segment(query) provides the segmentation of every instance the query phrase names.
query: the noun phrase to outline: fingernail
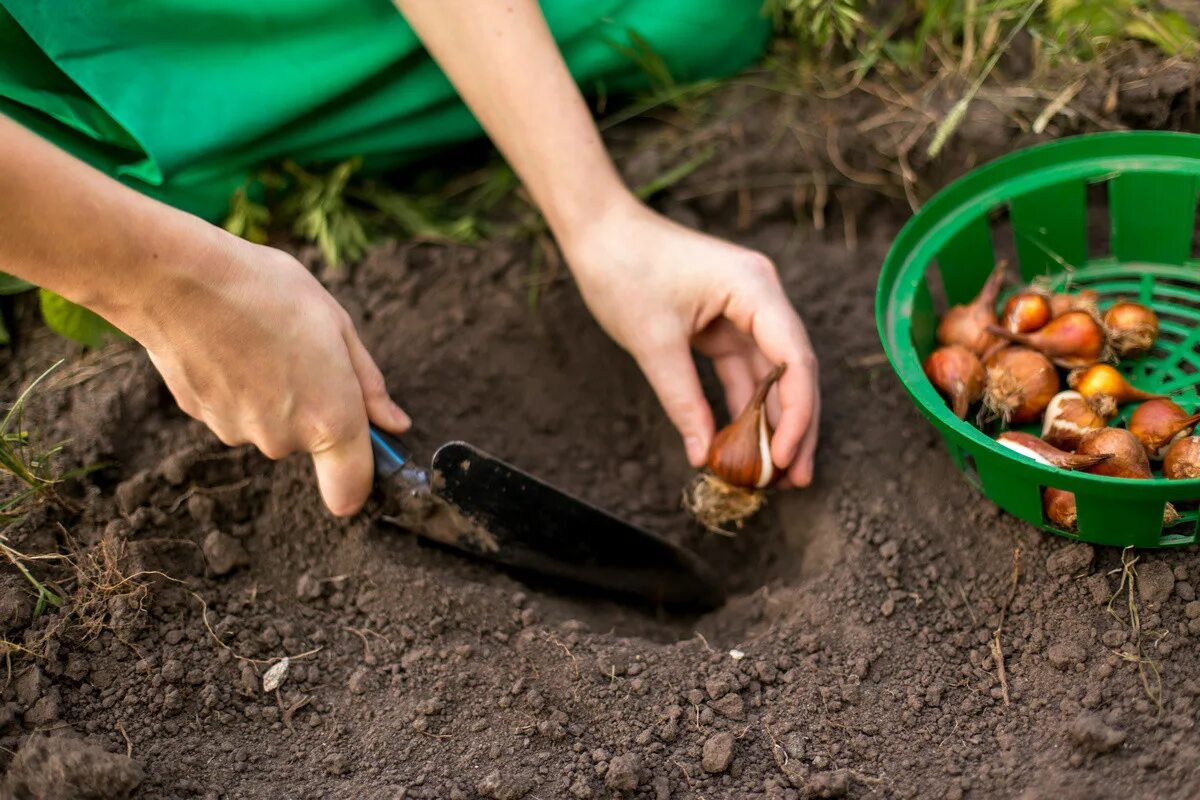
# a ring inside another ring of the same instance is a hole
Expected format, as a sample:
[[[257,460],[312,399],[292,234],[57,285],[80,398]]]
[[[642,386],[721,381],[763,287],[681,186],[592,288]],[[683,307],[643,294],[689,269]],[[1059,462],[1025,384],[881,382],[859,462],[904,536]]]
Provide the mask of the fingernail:
[[[703,442],[699,437],[693,436],[685,437],[685,449],[687,453],[689,461],[693,466],[698,467],[704,465],[706,453]]]

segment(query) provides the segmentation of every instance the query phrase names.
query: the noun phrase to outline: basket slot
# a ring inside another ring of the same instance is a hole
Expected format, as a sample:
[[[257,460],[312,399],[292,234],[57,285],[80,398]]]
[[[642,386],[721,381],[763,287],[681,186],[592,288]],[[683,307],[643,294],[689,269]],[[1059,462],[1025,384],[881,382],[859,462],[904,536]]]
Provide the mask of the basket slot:
[[[1086,187],[1084,181],[1073,181],[1047,187],[1013,198],[1010,204],[1011,221],[1021,276],[1027,282],[1040,275],[1059,273],[1068,267],[1081,268],[1086,262],[1088,253],[1087,230],[1087,202]]]
[[[926,359],[936,345],[936,330],[938,322],[938,316],[927,280],[922,278],[918,286],[914,297],[910,327],[911,335],[915,349],[922,359]]]
[[[1182,264],[1191,256],[1197,205],[1197,184],[1194,176],[1132,172],[1118,175],[1111,180],[1109,195],[1113,253],[1119,261]]]
[[[1118,546],[1155,547],[1161,546],[1164,507],[1165,503],[1161,501],[1139,501],[1126,498],[1114,498],[1098,494],[1076,494],[1077,526],[1082,537],[1094,543]]]
[[[971,221],[945,243],[937,255],[937,262],[947,301],[952,305],[966,303],[975,297],[985,282],[994,264],[994,255],[991,230],[986,216],[980,216]]]
[[[1085,209],[1086,221],[1085,247],[1088,260],[1108,258],[1112,254],[1111,245],[1111,226],[1109,214],[1109,194],[1107,180],[1089,181],[1085,186],[1086,205]]]
[[[1011,460],[1006,456],[987,451],[976,452],[975,464],[983,490],[992,500],[1014,515],[1035,525],[1043,525],[1041,492],[1037,484],[1028,480],[1020,464]]]

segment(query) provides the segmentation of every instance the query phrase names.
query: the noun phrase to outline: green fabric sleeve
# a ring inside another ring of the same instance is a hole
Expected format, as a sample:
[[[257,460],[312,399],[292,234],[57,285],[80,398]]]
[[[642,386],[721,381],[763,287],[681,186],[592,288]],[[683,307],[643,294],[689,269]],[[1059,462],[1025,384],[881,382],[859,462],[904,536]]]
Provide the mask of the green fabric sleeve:
[[[80,0],[50,4],[39,0],[0,0],[0,110],[104,171],[145,192],[213,220],[225,214],[229,195],[260,163],[285,156],[306,163],[363,156],[369,164],[393,164],[482,135],[480,127],[389,0]],[[586,91],[602,84],[611,92],[633,91],[646,85],[646,74],[612,44],[628,45],[630,30],[646,40],[679,82],[731,74],[759,56],[769,31],[756,0],[544,0],[542,8],[573,75]]]

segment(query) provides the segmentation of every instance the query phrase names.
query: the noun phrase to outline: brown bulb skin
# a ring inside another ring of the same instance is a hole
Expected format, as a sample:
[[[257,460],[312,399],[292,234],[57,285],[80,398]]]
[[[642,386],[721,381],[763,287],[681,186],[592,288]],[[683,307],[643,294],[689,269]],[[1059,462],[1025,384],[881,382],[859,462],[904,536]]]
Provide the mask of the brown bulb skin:
[[[1005,277],[1006,262],[1000,262],[992,272],[977,297],[968,304],[954,306],[948,310],[939,323],[936,334],[938,343],[944,346],[955,345],[963,346],[979,356],[988,351],[996,338],[988,332],[989,326],[994,326],[998,320],[995,310],[998,295]]]
[[[1108,459],[1086,469],[1090,474],[1133,479],[1148,479],[1152,477],[1149,460],[1144,448],[1138,440],[1130,431],[1120,428],[1105,428],[1085,434],[1076,451],[1076,455],[1110,455]]]
[[[1200,478],[1200,436],[1193,435],[1176,440],[1168,449],[1163,460],[1163,477],[1173,480],[1183,480]]]
[[[1103,360],[1106,350],[1106,339],[1103,327],[1092,315],[1082,311],[1070,311],[1052,320],[1042,328],[1031,333],[1014,333],[994,325],[987,327],[989,333],[1043,353],[1057,365],[1068,368],[1086,366]]]
[[[779,365],[758,385],[752,398],[740,415],[716,434],[710,447],[707,462],[709,470],[728,485],[748,490],[762,489],[772,481],[776,472],[770,459],[769,446],[772,431],[766,416],[765,400],[770,389],[783,373],[785,365]]]
[[[1098,316],[1099,293],[1094,290],[1084,289],[1074,293],[1057,293],[1050,296],[1049,300],[1052,318],[1060,316],[1071,311],[1083,311]]]
[[[1064,469],[1073,470],[1088,468],[1107,460],[1110,456],[1103,454],[1086,455],[1062,451],[1039,438],[1030,434],[1018,431],[1007,431],[1000,434],[995,440],[1000,444],[1044,464]]]
[[[1106,427],[1106,419],[1096,412],[1082,395],[1074,391],[1065,391],[1057,394],[1047,407],[1043,421],[1042,438],[1054,446],[1067,451],[1075,451],[1083,435],[1091,431]]]
[[[1187,411],[1169,398],[1154,398],[1143,403],[1134,410],[1129,419],[1128,428],[1139,440],[1152,460],[1157,460],[1163,458],[1169,446],[1177,439],[1186,436],[1200,421],[1200,415],[1189,415]]]
[[[926,360],[923,366],[925,373],[933,385],[949,402],[953,413],[960,419],[965,419],[970,406],[982,397],[984,382],[984,372],[982,364],[974,352],[960,345],[952,345],[938,348]]]
[[[1043,327],[1052,319],[1050,302],[1044,294],[1031,290],[1024,290],[1013,295],[1006,301],[1000,317],[1002,327],[1013,333],[1030,333]]]

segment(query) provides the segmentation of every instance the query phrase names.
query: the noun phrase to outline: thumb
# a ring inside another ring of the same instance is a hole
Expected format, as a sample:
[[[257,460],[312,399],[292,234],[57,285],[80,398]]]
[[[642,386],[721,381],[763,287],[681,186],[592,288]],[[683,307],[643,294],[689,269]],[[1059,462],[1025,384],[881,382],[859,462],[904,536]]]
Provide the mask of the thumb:
[[[408,430],[412,424],[410,417],[393,401],[387,390],[385,380],[379,368],[354,331],[350,331],[344,336],[351,363],[361,389],[367,415],[370,421],[392,433],[399,434]]]
[[[655,349],[637,357],[638,364],[650,383],[666,413],[683,438],[689,462],[697,468],[705,463],[714,425],[711,410],[704,396],[687,340],[681,337],[678,341]]]
[[[320,492],[325,504],[335,516],[351,516],[361,509],[370,493],[374,473],[372,452],[365,418],[352,438],[338,442],[326,449],[314,452],[312,456]]]

